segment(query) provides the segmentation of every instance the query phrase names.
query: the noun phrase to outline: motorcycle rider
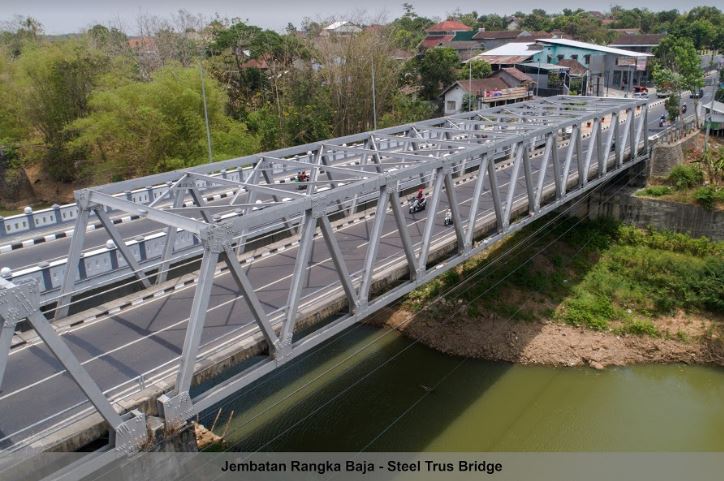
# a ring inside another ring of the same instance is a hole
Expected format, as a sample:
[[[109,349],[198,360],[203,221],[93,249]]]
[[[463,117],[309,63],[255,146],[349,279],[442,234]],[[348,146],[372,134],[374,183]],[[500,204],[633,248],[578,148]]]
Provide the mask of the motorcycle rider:
[[[416,200],[416,205],[418,206],[422,205],[423,202],[425,198],[424,189],[425,188],[420,187],[417,193]]]
[[[662,114],[659,119],[659,127],[663,127],[665,122],[666,118],[665,114]]]

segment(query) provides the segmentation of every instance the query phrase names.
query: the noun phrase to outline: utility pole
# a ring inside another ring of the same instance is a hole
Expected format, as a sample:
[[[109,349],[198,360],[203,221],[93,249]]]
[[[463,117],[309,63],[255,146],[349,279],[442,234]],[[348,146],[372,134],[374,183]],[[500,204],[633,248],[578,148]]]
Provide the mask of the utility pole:
[[[469,70],[469,89],[468,89],[470,97],[468,98],[469,100],[468,110],[470,111],[475,110],[472,104],[472,100],[471,97],[475,97],[476,103],[475,107],[477,107],[477,96],[474,96],[473,92],[472,91],[472,59],[473,61],[472,52],[472,48],[470,51],[470,55],[471,55],[468,60]]]
[[[705,117],[706,126],[704,143],[703,150],[704,155],[707,153],[708,141],[713,115],[713,110],[717,89],[716,85],[712,90],[712,97],[710,105],[709,114],[709,119],[707,122]],[[719,71],[717,68],[715,80],[717,86],[718,85],[719,77]]]
[[[375,71],[374,54],[372,57],[371,71],[372,77],[372,96],[373,118],[373,129],[377,131],[377,123],[376,100],[376,94],[375,75]]]
[[[201,81],[201,85],[203,105],[207,139],[208,157],[208,161],[209,163],[213,162],[212,147],[210,130],[207,103],[205,85],[205,77],[203,67],[201,61],[199,61],[199,66]]]

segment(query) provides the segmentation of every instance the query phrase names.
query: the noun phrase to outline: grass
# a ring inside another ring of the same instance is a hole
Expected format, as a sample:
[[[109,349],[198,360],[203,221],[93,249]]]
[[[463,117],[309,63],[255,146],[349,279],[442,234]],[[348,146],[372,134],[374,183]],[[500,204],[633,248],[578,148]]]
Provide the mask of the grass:
[[[637,196],[652,197],[659,197],[670,194],[673,192],[672,188],[668,186],[658,185],[649,186],[640,190],[636,194]]]
[[[418,311],[431,299],[456,287],[446,298],[447,303],[442,307],[432,307],[432,315],[451,316],[450,307],[462,300],[463,312],[472,317],[486,312],[510,319],[524,321],[550,319],[595,330],[610,330],[622,334],[661,336],[651,319],[681,311],[702,313],[724,313],[724,243],[677,233],[640,229],[606,220],[580,222],[576,219],[567,219],[548,229],[535,241],[501,258],[502,254],[530,235],[541,223],[536,223],[521,231],[486,255],[469,261],[411,293],[405,300],[406,308]],[[460,280],[467,280],[461,287]]]

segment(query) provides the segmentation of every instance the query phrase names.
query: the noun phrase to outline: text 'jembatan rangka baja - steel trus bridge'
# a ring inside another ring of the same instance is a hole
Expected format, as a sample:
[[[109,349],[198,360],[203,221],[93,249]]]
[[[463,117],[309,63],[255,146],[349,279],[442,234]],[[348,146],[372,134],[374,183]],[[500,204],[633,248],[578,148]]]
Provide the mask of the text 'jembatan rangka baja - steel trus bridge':
[[[67,259],[60,282],[41,296],[40,278],[0,278],[0,385],[9,370],[20,369],[9,355],[17,323],[27,319],[39,338],[83,393],[86,405],[100,414],[108,427],[110,443],[94,465],[137,451],[148,441],[145,415],[137,409],[123,409],[101,380],[92,377],[56,329],[56,323],[81,310],[77,305],[123,277],[91,276],[84,240],[89,216],[94,215],[111,238],[116,268],[147,292],[173,281],[172,267],[192,255],[201,265],[193,272],[192,301],[176,320],[187,320],[180,355],[159,360],[173,379],[172,388],[158,398],[159,409],[168,428],[176,428],[273,370],[480,252],[488,246],[648,158],[647,100],[558,96],[419,122],[76,191],[78,216]],[[202,339],[215,303],[213,290],[225,282],[225,295],[236,301],[228,316],[243,320],[250,336],[256,335],[264,343],[264,358],[199,395],[189,394],[207,345]],[[293,251],[272,275],[285,282],[270,295],[251,262],[258,257],[245,256],[259,239],[285,239],[284,249],[277,247],[260,256],[271,258],[276,250]],[[145,251],[132,239],[125,239],[110,216],[120,212],[154,221],[163,232],[154,252]],[[426,209],[412,214],[405,205],[405,196],[423,186],[428,194]],[[161,194],[144,202],[130,201],[125,191],[162,186]],[[197,250],[185,253],[175,248],[182,235],[193,236]],[[228,191],[224,203],[207,203],[208,192]],[[300,331],[301,319],[315,317],[327,321]],[[346,228],[364,224],[363,235],[351,240]],[[151,368],[137,365],[139,373]]]

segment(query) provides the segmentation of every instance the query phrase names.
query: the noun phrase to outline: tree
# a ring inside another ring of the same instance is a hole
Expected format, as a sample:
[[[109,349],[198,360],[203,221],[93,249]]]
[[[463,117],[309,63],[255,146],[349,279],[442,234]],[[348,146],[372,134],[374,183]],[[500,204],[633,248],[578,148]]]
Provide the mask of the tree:
[[[460,63],[457,53],[452,48],[442,48],[438,47],[427,50],[419,66],[419,71],[423,87],[423,96],[428,99],[432,100],[436,100],[444,87],[452,83],[456,80],[456,76],[457,68]]]
[[[404,14],[400,17],[392,21],[389,26],[393,43],[395,47],[410,50],[416,48],[425,35],[425,30],[435,22],[427,18],[418,16],[414,10],[414,8],[411,4],[403,3]]]
[[[409,96],[399,93],[393,97],[390,111],[384,114],[381,119],[380,124],[382,128],[424,120],[430,118],[434,113],[435,109],[434,105],[427,101],[422,100],[414,96]]]
[[[96,182],[116,180],[190,166],[207,161],[207,150],[199,71],[196,67],[184,68],[177,65],[165,67],[154,72],[149,82],[129,81],[123,85],[97,91],[90,97],[90,114],[73,122],[70,128],[79,134],[72,145],[87,152],[90,162],[84,166],[86,176]],[[214,79],[207,79],[206,88],[208,110],[211,129],[214,158],[219,160],[251,153],[258,150],[258,140],[248,133],[245,125],[226,116],[224,112],[226,97],[220,85]]]
[[[655,50],[656,60],[653,71],[654,81],[658,88],[671,91],[678,101],[682,90],[698,91],[704,84],[704,75],[701,67],[700,60],[693,43],[689,38],[666,36]],[[698,105],[699,101],[698,97],[695,101],[695,114],[698,122]]]
[[[12,87],[22,106],[21,114],[39,135],[40,141],[46,149],[42,155],[46,170],[54,179],[67,182],[75,179],[77,174],[77,162],[83,158],[83,152],[69,147],[74,134],[68,127],[73,121],[86,115],[89,110],[88,101],[92,91],[110,67],[110,59],[101,52],[92,48],[81,39],[37,46],[25,51],[17,61],[16,72]]]
[[[460,69],[458,73],[458,79],[464,80],[469,78],[478,79],[486,78],[492,74],[492,68],[490,64],[483,60],[470,60],[467,65]]]
[[[674,121],[679,117],[680,111],[680,95],[671,95],[666,99],[665,103],[665,107],[669,120]]]
[[[477,96],[469,93],[465,93],[462,100],[462,111],[472,111],[477,109],[478,101]]]
[[[551,29],[552,23],[547,13],[541,9],[534,9],[529,16],[528,14],[521,24],[522,28],[529,31],[547,31]]]

